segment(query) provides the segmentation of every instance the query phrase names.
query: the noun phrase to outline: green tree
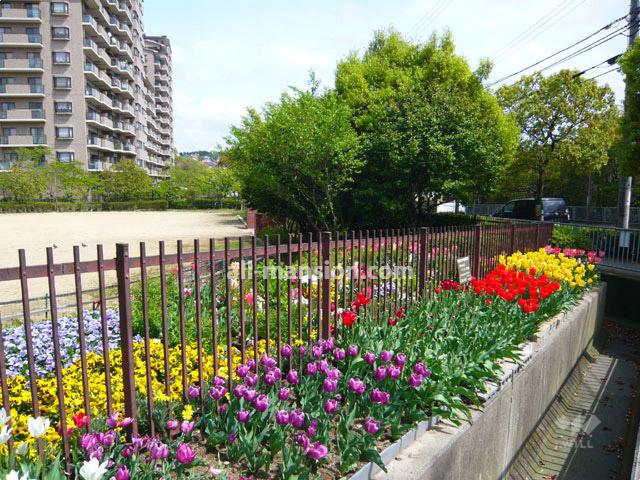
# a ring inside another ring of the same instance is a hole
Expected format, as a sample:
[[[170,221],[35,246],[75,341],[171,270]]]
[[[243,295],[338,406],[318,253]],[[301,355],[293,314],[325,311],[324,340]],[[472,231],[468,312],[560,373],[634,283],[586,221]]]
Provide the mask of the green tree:
[[[521,134],[518,155],[518,168],[534,179],[535,187],[534,196],[538,199],[542,197],[547,176],[554,171],[567,166],[580,173],[598,172],[608,161],[610,149],[615,139],[618,125],[614,94],[610,87],[598,85],[596,81],[577,78],[574,71],[564,70],[547,77],[538,74],[523,77],[516,83],[499,89],[497,95],[506,111],[519,123]]]
[[[457,55],[450,35],[434,36],[426,44],[410,44],[398,32],[377,32],[363,56],[352,54],[338,64],[336,76],[336,88],[339,96],[347,102],[354,112],[353,124],[359,135],[366,164],[344,204],[349,210],[350,223],[358,226],[418,224],[443,199],[453,197],[466,202],[474,195],[490,192],[495,186],[497,178],[511,159],[517,143],[517,126],[502,111],[494,95],[482,85],[492,66],[484,61],[476,72],[471,71],[465,59]]]
[[[134,160],[120,160],[109,170],[103,171],[100,176],[99,191],[107,201],[119,201],[140,200],[150,198],[152,190],[152,180],[142,168],[138,167]]]
[[[162,180],[158,186],[159,193],[164,198],[170,201],[191,200],[205,196],[207,192],[209,169],[205,164],[198,160],[187,157],[178,156],[173,167],[168,172],[169,178]]]
[[[47,179],[43,165],[46,165],[47,159],[51,155],[51,150],[46,147],[36,147],[32,148],[16,148],[17,158],[9,170],[0,175],[0,188],[5,194],[9,198],[19,202],[28,202],[41,199],[45,194],[47,190]]]
[[[95,183],[95,177],[90,173],[83,169],[79,162],[72,162],[68,163],[62,162],[52,162],[45,166],[44,170],[48,183],[48,188],[49,196],[56,199],[61,197],[68,200],[81,199],[85,199],[91,189]]]
[[[640,175],[640,59],[640,38],[634,43],[619,60],[620,65],[625,78],[627,92],[624,104],[624,112],[621,123],[621,137],[617,148],[622,174],[627,175]]]
[[[358,155],[358,138],[351,124],[351,111],[333,92],[319,94],[315,83],[309,91],[294,90],[281,96],[279,102],[268,103],[260,113],[250,108],[241,125],[233,127],[227,141],[230,147],[225,154],[241,187],[242,194],[249,204],[288,226],[296,226],[301,229],[337,229],[342,223],[339,201],[340,197],[351,185],[363,162]]]

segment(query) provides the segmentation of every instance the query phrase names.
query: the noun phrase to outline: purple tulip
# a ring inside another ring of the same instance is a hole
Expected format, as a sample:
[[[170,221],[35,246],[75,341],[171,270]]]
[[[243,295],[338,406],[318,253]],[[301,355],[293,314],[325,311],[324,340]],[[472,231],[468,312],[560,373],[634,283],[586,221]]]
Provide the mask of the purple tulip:
[[[307,376],[312,376],[316,375],[317,371],[317,365],[314,363],[309,363],[306,365],[305,372]]]
[[[325,457],[328,453],[328,447],[325,445],[318,442],[314,442],[311,446],[307,448],[306,454],[315,460],[320,460]]]
[[[325,373],[327,378],[329,378],[333,380],[339,380],[341,376],[341,372],[336,368],[332,368],[334,369],[328,369]]]
[[[329,369],[329,364],[327,360],[325,359],[323,359],[316,362],[316,364],[317,366],[319,371],[326,374],[326,373]]]
[[[223,377],[219,376],[216,375],[213,380],[213,386],[215,387],[222,386],[226,385],[227,382],[226,381]]]
[[[363,356],[364,359],[367,364],[372,365],[376,360],[376,356],[374,353],[370,352],[365,352],[365,353]]]
[[[323,349],[322,347],[318,345],[314,345],[312,348],[312,356],[317,359],[321,358],[323,354]]]
[[[406,364],[406,355],[401,353],[397,353],[395,357],[395,361],[394,362],[396,366],[400,367]]]
[[[265,374],[264,379],[265,383],[267,386],[271,386],[275,385],[278,380],[276,376],[273,371],[269,371]]]
[[[236,373],[238,377],[243,378],[250,372],[250,368],[247,364],[242,364],[236,367]]]
[[[284,401],[288,400],[290,391],[289,390],[288,388],[284,387],[283,387],[279,389],[278,394],[278,398],[283,401]]]
[[[388,363],[392,360],[393,356],[393,353],[390,351],[385,351],[387,350],[380,352],[380,357],[383,362]]]
[[[309,437],[313,437],[317,434],[318,424],[318,420],[313,419],[315,420],[311,420],[309,425],[307,428],[307,434]]]
[[[222,415],[223,414],[228,410],[229,406],[229,404],[227,403],[223,403],[218,406],[218,414]]]
[[[332,338],[328,338],[330,339],[325,340],[322,346],[325,351],[330,351],[334,349],[335,347],[334,339]]]
[[[254,359],[251,359],[247,361],[247,364],[252,372],[256,372],[256,363]]]
[[[388,365],[387,368],[387,374],[390,379],[395,380],[399,378],[401,374],[402,370],[394,365]]]
[[[251,412],[248,410],[240,410],[237,415],[237,418],[240,423],[245,423],[249,421],[251,416]]]
[[[102,461],[104,454],[104,449],[102,446],[98,446],[89,452],[89,459],[93,459],[94,458],[98,460],[98,461]]]
[[[169,449],[168,445],[159,442],[155,442],[151,445],[150,452],[150,456],[151,460],[161,460],[167,458],[169,455]]]
[[[119,412],[115,412],[113,413],[107,417],[106,423],[109,428],[116,428],[118,423]]]
[[[355,393],[359,395],[361,395],[365,393],[366,387],[364,383],[360,379],[356,378],[350,378],[348,384],[349,384],[349,388]]]
[[[253,387],[252,388],[256,386],[258,381],[258,378],[257,374],[253,373],[252,374],[248,374],[244,379],[245,384],[249,387]]]
[[[324,392],[328,393],[332,393],[336,391],[338,386],[338,384],[337,380],[334,380],[329,378],[325,378],[323,382],[323,388]]]
[[[236,398],[242,398],[247,389],[247,386],[243,384],[239,384],[234,387],[233,393]]]
[[[334,399],[327,399],[325,402],[324,409],[326,413],[330,415],[334,414],[337,410],[338,405],[338,401]]]
[[[228,437],[228,441],[231,445],[232,444],[235,442],[236,438],[236,434],[232,432],[232,434],[231,432]]]
[[[200,388],[197,386],[192,386],[194,385],[190,386],[188,390],[188,394],[189,398],[194,399],[198,398],[200,395]]]
[[[280,351],[281,352],[281,356],[287,358],[292,356],[293,351],[292,347],[288,344],[283,344]]]
[[[293,385],[297,385],[299,382],[298,372],[295,370],[290,370],[287,374],[286,379],[289,384]]]
[[[95,434],[90,433],[86,433],[81,436],[79,443],[82,449],[89,450],[93,448],[99,444],[98,440]]]
[[[414,365],[414,369],[413,370],[415,374],[420,375],[425,378],[429,378],[431,375],[431,373],[422,362],[419,362]]]
[[[346,357],[346,353],[344,349],[340,348],[336,348],[333,352],[334,357],[336,361],[341,361],[345,359]]]
[[[121,455],[122,453],[123,458],[129,458],[134,454],[136,450],[134,446],[132,445],[127,445],[122,451]]]
[[[409,378],[408,383],[411,387],[416,388],[420,387],[423,381],[423,376],[420,375],[415,373],[412,373]]]
[[[382,366],[375,368],[374,375],[374,379],[377,381],[382,381],[386,378],[387,372],[387,371],[386,367]]]
[[[258,412],[262,412],[266,411],[269,406],[269,400],[266,394],[259,394],[255,399],[253,403],[255,408]]]
[[[123,464],[121,464],[118,468],[115,475],[115,479],[118,480],[129,480],[130,476],[128,468]]]
[[[276,419],[276,423],[280,425],[287,425],[289,422],[289,413],[285,410],[278,410],[275,415]]]
[[[347,350],[347,352],[348,356],[352,357],[356,357],[358,354],[359,350],[358,346],[354,345],[350,345]]]
[[[125,428],[129,426],[133,423],[133,419],[129,417],[125,417],[122,421],[118,422],[117,427],[120,428]]]
[[[181,422],[180,429],[183,434],[188,434],[192,432],[194,428],[194,422],[192,421],[190,422],[185,420]]]
[[[372,435],[376,434],[379,430],[380,426],[379,422],[376,421],[370,417],[369,417],[365,420],[364,424],[364,428],[366,432]]]
[[[276,379],[279,380],[282,378],[282,374],[281,370],[277,367],[275,367],[269,370],[269,372],[273,374]]]
[[[177,448],[176,454],[176,458],[179,463],[184,464],[188,464],[192,463],[196,456],[195,452],[190,445],[185,443],[181,443]]]
[[[306,347],[304,346],[300,346],[298,350],[300,355],[304,355],[306,352]]]
[[[255,399],[257,394],[255,390],[247,388],[244,393],[243,397],[246,402],[251,403]]]
[[[116,437],[116,433],[114,430],[110,430],[102,434],[99,434],[99,440],[100,442],[103,446],[108,447],[112,446],[115,442]]]
[[[209,390],[208,394],[213,400],[217,401],[224,397],[225,396],[227,392],[227,388],[224,386],[220,386],[218,387],[213,387]]]
[[[302,447],[305,452],[309,449],[310,441],[308,437],[305,433],[302,432],[295,434],[294,439],[295,443],[301,447]]]
[[[291,412],[290,411],[289,418],[290,422],[293,427],[299,429],[304,425],[305,417],[305,413],[300,410],[295,410]]]
[[[389,403],[390,399],[390,394],[386,392],[380,390],[376,388],[374,388],[371,393],[370,396],[371,402],[377,404],[385,404]]]
[[[266,353],[262,356],[260,361],[263,366],[268,369],[273,368],[277,365],[277,360],[269,356]]]

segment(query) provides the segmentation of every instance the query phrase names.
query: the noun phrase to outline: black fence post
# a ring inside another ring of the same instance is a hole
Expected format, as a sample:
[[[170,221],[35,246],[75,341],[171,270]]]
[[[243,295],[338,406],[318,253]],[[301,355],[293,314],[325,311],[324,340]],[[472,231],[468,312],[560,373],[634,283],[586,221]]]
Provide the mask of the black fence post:
[[[320,258],[322,262],[322,275],[321,288],[322,308],[321,331],[321,337],[325,339],[329,338],[330,334],[330,330],[331,280],[331,232],[321,232],[320,247],[321,253]]]
[[[510,248],[508,253],[511,255],[515,252],[515,241],[516,227],[514,222],[511,222],[510,229]]]
[[[419,235],[419,246],[418,279],[419,297],[423,297],[425,293],[426,284],[427,256],[427,227],[421,227]]]
[[[473,259],[472,272],[473,276],[477,278],[479,276],[480,264],[481,241],[482,225],[476,225],[475,228],[474,242]]]
[[[124,403],[125,415],[133,419],[133,422],[128,432],[129,437],[137,435],[138,431],[136,410],[136,396],[134,370],[135,366],[133,354],[133,344],[131,298],[130,271],[128,244],[119,244],[116,245],[116,265],[119,305],[120,341],[120,345],[122,357],[122,370],[124,397]]]

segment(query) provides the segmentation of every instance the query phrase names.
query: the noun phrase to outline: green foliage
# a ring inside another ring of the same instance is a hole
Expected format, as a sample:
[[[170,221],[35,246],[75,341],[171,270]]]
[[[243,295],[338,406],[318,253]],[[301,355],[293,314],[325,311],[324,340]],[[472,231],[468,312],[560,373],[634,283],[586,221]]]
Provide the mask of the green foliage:
[[[86,198],[89,192],[96,184],[96,177],[82,168],[79,162],[66,163],[62,162],[52,162],[43,167],[48,184],[48,190],[50,198],[79,199]]]
[[[169,173],[170,177],[160,182],[157,189],[160,196],[172,203],[184,202],[190,204],[200,198],[210,198],[218,201],[236,191],[238,186],[229,168],[210,168],[200,161],[189,157],[177,157],[175,166],[170,169]]]
[[[378,32],[362,57],[353,54],[338,64],[335,89],[354,111],[353,122],[362,144],[362,153],[366,163],[344,205],[350,206],[349,223],[361,226],[376,224],[406,225],[420,223],[425,212],[433,211],[437,203],[444,197],[469,201],[474,193],[481,194],[491,191],[515,149],[517,138],[517,127],[502,111],[495,97],[481,83],[491,65],[483,63],[476,74],[470,70],[466,60],[456,54],[451,36],[433,37],[426,44],[411,44],[395,32]]]
[[[569,248],[580,249],[588,251],[593,249],[593,240],[588,233],[586,229],[580,228],[574,228],[570,226],[560,226],[556,225],[553,230],[551,244],[556,247],[563,248]]]
[[[149,198],[152,192],[152,180],[142,168],[138,167],[134,160],[119,160],[111,169],[100,172],[101,180],[99,186],[99,192],[104,196],[107,201],[118,201],[141,200]]]
[[[47,178],[44,171],[40,166],[46,162],[47,157],[52,152],[46,147],[38,147],[34,148],[21,148],[15,149],[18,157],[9,170],[0,175],[0,188],[8,198],[20,202],[29,202],[42,197],[45,193],[47,189]]]
[[[283,94],[278,102],[267,104],[261,113],[250,109],[244,118],[241,126],[232,127],[231,135],[227,140],[231,148],[226,153],[232,168],[240,184],[243,196],[254,207],[268,214],[271,218],[284,224],[295,225],[300,229],[337,229],[342,223],[339,205],[340,195],[350,188],[354,177],[363,165],[363,161],[358,157],[358,139],[351,125],[351,112],[341,99],[332,92],[318,94],[313,87],[311,91],[297,91]]]
[[[516,83],[499,89],[497,95],[504,108],[517,122],[521,130],[521,135],[517,161],[513,163],[507,173],[509,181],[521,185],[535,183],[535,198],[542,198],[546,178],[563,167],[574,171],[596,173],[608,162],[610,149],[616,138],[618,113],[613,92],[609,86],[601,86],[594,80],[574,79],[575,71],[564,70],[546,78],[540,74],[524,76]]]
[[[622,170],[626,175],[640,174],[640,105],[638,100],[640,97],[640,39],[637,40],[618,61],[625,76],[626,88],[627,92],[624,105],[624,113],[621,123],[621,136],[617,150],[619,154]]]
[[[168,207],[166,200],[142,200],[138,201],[114,202],[33,202],[21,203],[4,201],[0,202],[0,213],[66,212],[89,211],[115,211],[138,210],[166,210]]]

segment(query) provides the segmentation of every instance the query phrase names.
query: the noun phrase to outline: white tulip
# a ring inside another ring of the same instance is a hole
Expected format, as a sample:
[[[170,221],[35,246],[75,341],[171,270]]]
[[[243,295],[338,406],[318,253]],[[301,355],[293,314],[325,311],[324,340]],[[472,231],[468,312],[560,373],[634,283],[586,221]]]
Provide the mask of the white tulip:
[[[29,445],[27,442],[23,442],[17,447],[16,452],[17,455],[21,456],[25,455],[28,451],[29,449]]]
[[[49,428],[50,426],[50,420],[46,418],[42,417],[32,418],[32,417],[28,419],[28,430],[31,436],[36,439],[42,437]]]
[[[11,434],[12,428],[7,428],[6,424],[1,428],[0,433],[0,445],[3,445],[8,442],[8,441],[11,437]]]
[[[85,461],[80,470],[80,474],[84,480],[101,480],[104,475],[107,471],[107,465],[108,461],[106,461],[101,464],[99,462],[96,458],[93,458],[89,461]]]
[[[5,409],[1,407],[0,412],[0,424],[2,425],[6,425],[9,421],[11,417],[7,413]]]
[[[29,474],[25,474],[21,477],[19,477],[19,475],[17,471],[13,470],[6,476],[6,480],[29,480],[28,475]]]

